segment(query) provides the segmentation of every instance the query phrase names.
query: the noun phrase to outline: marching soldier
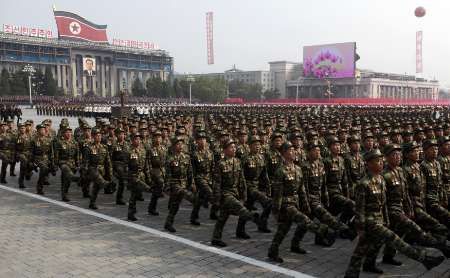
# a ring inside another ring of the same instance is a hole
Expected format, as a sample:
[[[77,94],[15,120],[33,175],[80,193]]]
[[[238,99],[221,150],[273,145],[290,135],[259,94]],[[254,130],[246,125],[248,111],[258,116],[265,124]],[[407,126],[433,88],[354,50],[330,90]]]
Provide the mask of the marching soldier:
[[[248,203],[253,204],[255,201],[260,203],[263,209],[258,227],[259,232],[268,233],[272,232],[267,226],[268,217],[269,218],[272,206],[272,201],[270,197],[270,185],[266,167],[265,159],[261,153],[261,138],[257,135],[250,137],[250,153],[242,159],[241,162],[247,187],[247,193]],[[241,220],[238,224],[239,236],[245,239],[251,238],[245,233],[245,222]]]
[[[130,191],[129,205],[128,210],[128,220],[132,221],[136,221],[135,213],[137,212],[136,206],[137,196],[139,192],[150,191],[150,175],[146,156],[146,152],[145,148],[141,144],[141,135],[138,133],[133,133],[131,139],[131,146],[129,150],[128,167],[128,172],[129,178],[128,183]]]
[[[90,198],[89,187],[89,175],[87,165],[88,167],[88,154],[89,146],[93,141],[91,130],[91,128],[86,122],[82,127],[83,134],[78,142],[79,149],[81,156],[80,179],[79,183],[82,190],[83,198]]]
[[[350,199],[354,200],[354,190],[356,186],[365,174],[365,166],[364,161],[360,152],[360,139],[357,135],[352,135],[348,140],[350,151],[345,157],[345,161],[344,161],[347,174],[348,182],[348,194]]]
[[[101,144],[102,135],[99,129],[95,128],[92,130],[93,142],[87,147],[86,152],[85,169],[87,169],[89,179],[89,183],[92,182],[93,184],[90,196],[90,200],[89,209],[97,210],[96,202],[98,194],[100,189],[111,185],[111,175],[113,174],[111,160],[108,152],[107,147]]]
[[[31,145],[31,160],[35,170],[38,168],[39,170],[39,177],[37,183],[37,194],[44,195],[44,185],[50,171],[54,168],[53,161],[53,147],[51,138],[47,136],[46,126],[40,123],[37,127],[37,132],[36,137],[32,140]]]
[[[237,221],[246,221],[251,220],[258,225],[260,222],[260,216],[256,213],[252,213],[244,207],[244,203],[246,200],[247,190],[240,161],[235,157],[236,149],[235,143],[232,139],[228,139],[223,145],[223,150],[225,157],[218,164],[215,170],[213,185],[213,191],[219,201],[220,199],[220,214],[215,226],[211,243],[213,246],[222,247],[228,246],[222,240],[222,233],[224,226],[230,215],[238,215],[240,219]]]
[[[14,158],[15,156],[16,161],[20,162],[20,166],[18,184],[19,182],[19,188],[25,188],[24,181],[25,178],[30,179],[31,175],[31,171],[32,171],[30,163],[31,147],[31,138],[26,132],[26,126],[23,124],[18,124],[18,133],[15,139],[15,153]]]
[[[118,187],[116,195],[116,205],[125,205],[125,202],[123,200],[123,195],[125,187],[125,182],[127,178],[127,173],[129,153],[129,149],[130,147],[128,143],[125,139],[126,135],[124,130],[120,127],[115,130],[116,135],[115,139],[109,147],[109,152],[111,156],[112,165],[113,169],[113,174],[118,181]]]
[[[163,193],[165,173],[165,166],[167,153],[167,149],[163,143],[163,139],[161,131],[156,131],[152,134],[151,147],[147,151],[147,159],[149,160],[150,174],[152,183],[151,188],[152,195],[149,204],[148,209],[148,213],[151,215],[158,216],[159,214],[157,207],[158,199],[163,197]]]
[[[6,181],[6,172],[9,164],[11,168],[11,164],[14,159],[13,154],[14,156],[14,139],[12,133],[8,132],[8,126],[6,123],[2,122],[1,124],[0,122],[0,151],[2,163],[1,165],[0,178],[0,183],[4,184],[8,183]]]
[[[450,193],[450,137],[446,136],[441,136],[438,141],[439,145],[439,155],[438,160],[441,166],[442,170],[442,181],[443,183],[441,187],[441,191],[439,193],[440,201],[442,206],[449,209]]]
[[[62,137],[56,141],[55,148],[55,160],[54,164],[60,167],[61,173],[61,197],[63,202],[69,202],[70,200],[67,195],[71,182],[78,182],[79,178],[74,174],[77,172],[79,165],[79,153],[77,144],[72,138],[72,129],[69,127],[64,127],[62,133]]]
[[[307,230],[318,234],[322,238],[328,238],[329,242],[334,242],[334,233],[329,233],[327,225],[318,224],[314,223],[308,216],[310,211],[307,192],[305,187],[301,168],[294,163],[295,156],[294,147],[290,142],[285,142],[282,147],[283,162],[277,170],[273,182],[273,212],[278,221],[278,227],[273,239],[267,256],[272,260],[278,263],[282,263],[283,259],[279,255],[279,247],[290,228],[293,222],[297,224],[297,230]],[[300,247],[301,235],[301,231],[296,231],[291,242],[291,251],[300,254],[306,254],[306,251]]]
[[[185,148],[184,142],[184,138],[177,136],[172,140],[172,152],[168,157],[166,163],[166,186],[169,193],[169,212],[165,222],[164,229],[172,233],[176,232],[176,230],[173,226],[174,219],[179,209],[179,207],[183,199],[185,199],[192,203],[194,202],[194,195],[196,191],[195,185],[193,182],[192,169],[190,157],[187,153],[184,152]]]
[[[441,200],[439,194],[442,190],[442,170],[440,165],[437,160],[438,152],[438,142],[434,139],[428,139],[423,142],[424,159],[420,166],[421,170],[424,175],[426,184],[425,189],[425,196],[427,211],[430,215],[437,219],[440,223],[444,225],[450,230],[450,214],[448,210],[441,205]]]
[[[202,132],[198,132],[195,136],[196,142],[196,147],[193,151],[191,156],[193,173],[194,180],[197,190],[197,195],[194,201],[193,208],[191,215],[191,224],[196,225],[200,225],[200,222],[198,220],[200,207],[203,205],[205,208],[210,202],[212,205],[216,205],[213,198],[212,185],[212,176],[214,164],[214,158],[212,153],[209,149],[206,141],[207,137],[206,133]]]
[[[345,278],[359,277],[360,269],[366,255],[371,253],[378,248],[378,244],[388,243],[402,253],[412,259],[422,263],[428,270],[440,264],[444,260],[444,256],[432,256],[427,251],[414,248],[405,242],[392,231],[388,228],[389,224],[388,211],[386,203],[386,187],[385,182],[381,174],[383,170],[383,156],[377,148],[366,153],[364,157],[367,164],[368,173],[357,186],[355,190],[356,202],[356,220],[359,236],[359,240],[351,258],[350,262],[345,274]]]

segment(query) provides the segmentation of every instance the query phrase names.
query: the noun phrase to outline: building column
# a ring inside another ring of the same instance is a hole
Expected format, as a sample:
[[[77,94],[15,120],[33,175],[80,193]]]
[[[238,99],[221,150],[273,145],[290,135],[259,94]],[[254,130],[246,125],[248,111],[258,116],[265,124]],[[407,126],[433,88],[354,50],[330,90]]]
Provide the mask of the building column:
[[[110,87],[110,96],[113,97],[117,95],[116,91],[117,87],[117,71],[116,67],[111,64],[109,65],[109,69],[110,83],[109,81]]]
[[[67,78],[66,74],[67,66],[63,65],[61,66],[62,70],[62,87],[65,95],[66,93],[67,95],[67,89],[66,82]]]
[[[100,88],[103,97],[107,96],[106,95],[106,85],[105,87],[106,79],[106,68],[105,61],[106,61],[104,57],[102,57],[101,72],[101,81]]]
[[[56,78],[55,78],[57,81],[57,87],[60,88],[62,87],[61,82],[61,73],[60,69],[61,65],[57,64],[56,67]]]
[[[76,85],[77,76],[76,75],[76,60],[74,57],[71,62],[71,73],[72,91],[72,96],[77,96],[78,94],[78,89]]]

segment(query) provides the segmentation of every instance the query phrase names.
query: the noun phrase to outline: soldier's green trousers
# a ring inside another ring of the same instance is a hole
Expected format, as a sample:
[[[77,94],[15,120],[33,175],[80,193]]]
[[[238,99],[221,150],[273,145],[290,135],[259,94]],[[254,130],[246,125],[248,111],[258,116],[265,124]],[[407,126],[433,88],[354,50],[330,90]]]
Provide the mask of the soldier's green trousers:
[[[429,247],[435,247],[438,245],[438,241],[434,237],[429,234],[425,233],[415,222],[403,214],[391,214],[390,216],[391,230],[395,233],[402,238],[405,236],[413,238],[419,245]],[[370,251],[373,253],[368,253],[366,257],[366,263],[371,264],[375,264],[377,256],[383,244],[379,242],[374,242],[375,246],[373,250]],[[389,258],[393,258],[396,254],[396,249],[391,243],[387,243],[384,252],[384,256]]]
[[[299,210],[294,204],[282,206],[278,216],[278,225],[277,230],[275,234],[270,248],[272,252],[278,252],[278,247],[280,246],[286,235],[289,231],[292,223],[297,223],[297,228],[291,242],[291,246],[296,247],[300,244],[301,239],[306,231],[310,231],[314,233],[319,232],[320,225],[315,223],[307,216],[301,212]]]
[[[250,211],[246,209],[242,202],[232,195],[227,194],[222,197],[220,208],[220,213],[217,221],[216,222],[213,234],[213,240],[221,240],[222,236],[223,229],[230,215],[236,215],[240,217],[238,221],[244,221],[255,220],[255,214],[251,213]]]
[[[138,195],[143,192],[150,189],[150,186],[147,184],[142,180],[135,176],[130,176],[128,180],[128,188],[130,191],[129,203],[128,210],[128,215],[130,216],[134,216],[137,211],[136,206]]]
[[[152,194],[151,199],[149,203],[148,210],[150,212],[155,212],[157,211],[157,207],[158,199],[162,197],[163,196],[164,180],[163,174],[162,170],[158,169],[152,169],[150,172],[151,179],[152,181],[151,190]]]
[[[359,277],[360,270],[364,259],[367,254],[372,254],[378,250],[380,244],[389,244],[397,250],[408,257],[417,261],[422,262],[425,257],[424,253],[414,248],[405,242],[392,231],[382,224],[376,223],[367,223],[364,232],[360,237],[351,257],[349,265],[346,271],[346,277]]]
[[[170,195],[168,203],[168,207],[169,211],[168,215],[166,219],[166,225],[168,225],[172,226],[174,221],[175,216],[177,213],[179,209],[179,207],[183,199],[185,199],[192,203],[194,203],[194,194],[190,191],[183,187],[177,184],[175,184],[170,186]]]
[[[42,194],[43,192],[44,184],[46,181],[46,180],[48,177],[50,169],[50,162],[48,161],[49,160],[44,158],[42,159],[37,160],[37,165],[39,169],[39,177],[37,183],[37,190],[38,194]]]
[[[435,238],[440,239],[446,239],[448,234],[448,229],[442,224],[437,220],[430,215],[421,208],[416,208],[415,211],[415,222],[424,230],[431,233]]]
[[[447,209],[442,206],[437,202],[432,202],[427,205],[427,212],[433,217],[439,221],[439,222],[447,227],[447,229],[450,229],[450,213]]]
[[[71,182],[75,182],[79,180],[77,176],[74,174],[75,170],[69,165],[65,164],[61,164],[60,166],[61,174],[61,197],[62,199],[66,198],[70,187]]]
[[[195,182],[197,188],[197,192],[195,198],[194,197],[193,209],[191,213],[191,220],[195,220],[199,218],[199,212],[202,205],[209,203],[213,204],[213,192],[211,186],[208,181],[207,179],[201,178],[197,178],[196,177]]]
[[[23,188],[24,186],[24,180],[27,176],[27,178],[31,177],[32,170],[31,167],[29,160],[29,157],[25,154],[19,154],[20,167],[19,168],[19,177],[18,179],[19,187]]]
[[[121,162],[114,161],[113,164],[113,172],[118,181],[118,186],[116,196],[116,201],[122,201],[125,187],[125,182],[127,179],[127,166],[125,163]]]
[[[88,173],[89,181],[93,183],[93,184],[90,196],[90,204],[93,205],[96,203],[96,200],[98,196],[100,189],[104,188],[110,184],[110,182],[105,180],[103,176],[104,174],[104,169],[101,167],[89,167],[88,169]]]

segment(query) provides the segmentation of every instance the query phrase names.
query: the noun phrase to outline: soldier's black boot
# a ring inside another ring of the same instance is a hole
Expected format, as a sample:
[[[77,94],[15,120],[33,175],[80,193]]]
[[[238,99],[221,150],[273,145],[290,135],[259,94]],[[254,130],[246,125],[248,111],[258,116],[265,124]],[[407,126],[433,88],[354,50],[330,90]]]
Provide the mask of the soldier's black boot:
[[[12,163],[10,165],[10,176],[14,177],[15,176],[16,176],[14,172],[15,168],[16,162]]]
[[[316,245],[320,245],[325,247],[329,247],[333,245],[335,241],[336,237],[336,233],[331,229],[327,228],[329,227],[325,225],[320,225],[319,231],[315,233],[315,243]]]
[[[95,203],[91,202],[90,201],[89,208],[93,210],[97,210],[98,208]]]
[[[384,264],[388,264],[396,266],[401,266],[402,264],[402,262],[397,260],[392,256],[388,255],[384,255],[382,261]]]
[[[299,244],[294,244],[296,245],[291,244],[291,246],[290,251],[294,253],[301,254],[307,254],[307,251],[299,246]]]
[[[425,254],[424,258],[421,262],[427,269],[428,270],[429,270],[439,265],[443,262],[445,258],[441,255],[437,256],[433,256],[428,254]]]
[[[136,200],[139,201],[145,201],[144,196],[143,198],[143,194],[140,190],[137,194]]]
[[[272,261],[278,263],[283,263],[284,261],[279,255],[279,249],[277,245],[272,244],[269,249],[268,254],[268,258]]]
[[[149,214],[154,216],[158,216],[159,214],[159,213],[156,208],[157,208],[158,197],[152,194],[152,196],[149,204],[148,211]]]
[[[136,218],[134,213],[128,213],[127,219],[130,221],[136,221],[139,219]]]
[[[217,239],[213,239],[211,242],[211,245],[213,246],[220,247],[218,248],[226,247],[227,245],[226,243],[221,240]]]
[[[164,229],[172,233],[175,233],[176,231],[177,230],[173,227],[174,215],[172,215],[169,213],[166,220],[165,224]]]
[[[450,258],[450,246],[447,244],[442,243],[442,245],[436,248],[438,249],[442,252],[447,259]]]
[[[252,238],[246,233],[245,228],[246,221],[239,217],[237,226],[236,231],[236,236],[237,238],[246,240]]]
[[[348,227],[345,228],[339,231],[339,234],[341,238],[346,239],[350,239],[348,240],[353,241],[357,236],[357,232],[355,230],[351,229]]]
[[[4,164],[6,165],[5,162],[2,162],[2,164],[0,174],[0,183],[3,184],[7,184],[6,179],[6,166],[4,166]]]
[[[382,270],[376,266],[376,262],[374,261],[372,262],[364,262],[363,267],[363,271],[378,274],[382,274],[384,273],[383,270]]]
[[[199,220],[198,222],[199,215],[199,211],[200,203],[196,204],[194,204],[194,207],[191,213],[190,219],[190,223],[195,226],[199,226],[200,224]]]

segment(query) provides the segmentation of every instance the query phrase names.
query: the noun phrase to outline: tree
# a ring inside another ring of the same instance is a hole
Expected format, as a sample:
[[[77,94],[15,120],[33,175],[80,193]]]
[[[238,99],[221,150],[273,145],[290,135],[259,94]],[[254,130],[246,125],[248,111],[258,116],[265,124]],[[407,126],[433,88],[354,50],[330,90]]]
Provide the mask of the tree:
[[[197,99],[202,102],[217,103],[223,101],[226,95],[226,84],[223,78],[198,77],[192,84],[192,97]],[[186,82],[187,88],[187,95],[189,95],[189,84],[190,83]]]
[[[10,75],[8,71],[4,68],[3,68],[0,75],[0,95],[9,95],[11,94],[10,79]]]
[[[16,71],[18,72],[13,73],[10,80],[10,94],[13,95],[26,95],[28,92],[28,75],[25,73],[21,71]]]
[[[131,91],[133,96],[145,96],[146,92],[145,88],[144,88],[143,84],[139,78],[137,77],[136,77],[133,82]]]
[[[247,86],[247,92],[244,96],[244,99],[247,100],[259,100],[261,99],[263,94],[262,89],[263,89],[261,84],[253,84]]]
[[[44,91],[44,94],[49,96],[53,96],[57,95],[57,85],[52,73],[50,65],[45,68],[44,81],[43,87]]]
[[[41,69],[39,69],[33,74],[32,79],[33,93],[37,95],[41,95],[45,94],[45,91],[46,89],[44,85],[45,80],[44,79],[44,74]]]
[[[280,94],[278,89],[269,89],[264,92],[264,98],[267,99],[276,99],[280,97]]]
[[[183,97],[183,89],[181,85],[179,80],[176,77],[173,82],[173,91],[172,89],[173,95],[174,97],[179,98]]]
[[[146,82],[147,94],[149,97],[153,97],[157,98],[161,97],[162,93],[162,82],[160,78],[158,77],[152,77],[154,78],[149,78]]]
[[[169,98],[171,97],[171,93],[172,89],[169,83],[165,81],[163,81],[161,85],[161,93],[160,97],[165,98]]]

